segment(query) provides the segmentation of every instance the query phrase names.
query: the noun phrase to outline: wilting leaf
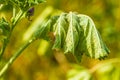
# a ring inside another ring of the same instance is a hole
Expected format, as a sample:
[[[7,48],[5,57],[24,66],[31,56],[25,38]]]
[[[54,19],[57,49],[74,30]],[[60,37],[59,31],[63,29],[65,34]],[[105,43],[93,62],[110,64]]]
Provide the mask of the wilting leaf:
[[[70,53],[68,52],[72,53],[75,53],[75,49],[78,43],[79,39],[79,31],[77,27],[80,27],[77,22],[77,18],[76,20],[77,16],[75,14],[71,13],[70,13],[67,15],[68,25],[69,23],[68,27],[67,34],[64,46],[65,46],[65,50],[64,48],[65,52],[66,53]]]
[[[39,34],[39,32],[41,32],[40,28],[40,27],[43,25],[41,24],[46,25],[46,22],[48,26],[48,22],[51,26],[51,18],[49,21],[45,21],[49,19],[46,19],[53,13],[54,9],[52,7],[48,7],[43,10],[45,11],[41,11],[43,12],[33,21],[32,22],[32,23],[29,27],[27,31],[26,31],[24,35],[23,40],[25,40],[25,41],[31,38],[31,37],[34,33],[38,36],[37,37],[41,36]],[[53,18],[52,21],[54,21]],[[37,32],[38,34],[39,35],[36,34]],[[45,22],[44,24],[42,23]],[[56,18],[55,20],[57,20]],[[54,18],[55,18],[55,17],[54,16]],[[44,34],[44,36],[45,36],[45,35]],[[40,30],[40,31],[39,31],[39,30]]]
[[[46,39],[46,37],[48,37],[50,31],[51,33],[51,26],[52,28],[53,24],[55,24],[55,23],[58,18],[58,16],[54,16],[56,17],[53,17],[49,20],[46,22],[45,20],[42,25],[39,26],[41,27],[36,28],[36,29],[33,34],[32,36],[37,38],[41,38]]]
[[[71,12],[67,15],[68,24],[69,24],[66,40],[64,45],[65,47],[64,48],[64,52],[67,53],[73,53],[73,54],[79,62],[80,61],[81,61],[82,54],[81,54],[79,50],[81,49],[79,48],[78,47],[79,41],[81,37],[80,35],[82,34],[82,29],[80,25],[79,24],[79,19],[76,14],[75,14]]]
[[[68,26],[66,20],[65,16],[66,18],[66,14],[64,13],[62,14],[61,14],[59,18],[57,20],[53,27],[53,31],[55,36],[55,41],[53,47],[53,49],[62,49],[64,45],[63,46],[66,36],[66,31]]]
[[[97,58],[101,59],[107,56],[109,52],[109,51],[103,42],[99,34],[99,33],[96,28],[94,23],[93,23],[92,19],[85,15],[78,15],[78,16],[80,20],[80,26],[82,27],[83,31],[83,35],[80,36],[85,38],[81,40],[81,37],[80,40],[82,41],[78,42],[81,44],[79,45],[81,50],[87,54],[85,55],[91,56],[89,57],[94,58],[99,59]]]
[[[48,20],[48,22],[39,28],[36,32],[38,32],[37,36],[40,32],[40,36],[39,37],[43,38],[42,36],[48,35],[46,33],[52,32],[54,34],[55,38],[54,45],[53,44],[53,49],[60,49],[64,51],[64,53],[71,53],[75,56],[78,61],[80,61],[83,53],[84,53],[88,56],[92,58],[98,59],[102,59],[106,57],[108,55],[109,51],[103,42],[92,20],[92,19],[85,15],[77,14],[71,12],[69,13],[64,13],[59,16],[56,16],[56,18],[53,17],[52,19]]]

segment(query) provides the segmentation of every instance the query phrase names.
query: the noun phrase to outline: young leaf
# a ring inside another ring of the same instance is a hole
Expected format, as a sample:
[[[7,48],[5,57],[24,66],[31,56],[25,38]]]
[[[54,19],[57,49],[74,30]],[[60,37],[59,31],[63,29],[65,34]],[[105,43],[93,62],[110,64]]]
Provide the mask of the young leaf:
[[[53,31],[55,36],[55,41],[53,47],[53,49],[62,49],[63,47],[64,42],[66,37],[66,33],[67,27],[68,26],[65,18],[66,18],[66,14],[64,13],[62,14],[61,14],[59,18],[57,20],[53,27]]]
[[[80,43],[83,45],[79,45],[81,50],[82,51],[86,53],[86,55],[90,56],[92,58],[99,59],[97,58],[101,59],[107,56],[109,52],[109,51],[106,46],[103,42],[94,24],[92,20],[92,19],[85,15],[78,15],[80,21],[80,25],[82,28],[84,33],[83,33],[82,37],[84,37],[84,39],[82,39]]]
[[[80,61],[83,53],[84,53],[88,56],[92,58],[98,59],[102,59],[108,55],[109,51],[103,42],[92,20],[92,19],[85,15],[79,15],[71,12],[69,13],[64,13],[59,16],[55,16],[57,17],[53,19],[51,19],[46,23],[47,24],[42,26],[35,32],[39,33],[36,35],[42,38],[44,38],[47,34],[45,33],[53,32],[55,37],[55,41],[53,47],[53,49],[60,49],[64,51],[64,53],[71,53],[75,56],[78,61]]]
[[[65,53],[69,53],[69,52],[74,54],[75,52],[75,50],[79,40],[79,32],[78,28],[79,26],[77,22],[77,20],[78,20],[76,15],[71,12],[67,15],[68,25],[69,23],[68,27],[67,34],[64,46],[65,46],[65,50],[64,48]]]
[[[32,36],[33,37],[46,39],[48,36],[50,31],[51,33],[52,29],[51,26],[52,28],[58,18],[58,16],[54,16],[56,17],[53,17],[47,21],[44,21],[42,25],[39,25],[39,27],[37,27]]]
[[[80,38],[83,38],[79,35],[81,35],[83,30],[82,29],[80,25],[79,24],[79,19],[75,13],[70,12],[67,16],[67,18],[69,26],[67,31],[67,35],[66,40],[64,46],[64,52],[67,53],[73,53],[73,54],[78,61],[81,61],[82,53],[80,53],[80,48],[79,50],[78,44],[80,41],[79,42]]]

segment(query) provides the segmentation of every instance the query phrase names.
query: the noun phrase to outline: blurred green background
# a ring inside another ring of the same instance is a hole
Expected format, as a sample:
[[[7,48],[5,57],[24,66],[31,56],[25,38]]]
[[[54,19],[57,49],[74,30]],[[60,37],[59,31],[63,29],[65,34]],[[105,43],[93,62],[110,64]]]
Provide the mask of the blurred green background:
[[[95,23],[96,26],[101,35],[103,40],[106,44],[109,49],[110,49],[110,53],[107,59],[116,58],[120,58],[120,0],[46,0],[48,1],[37,6],[35,6],[35,11],[34,16],[31,17],[32,21],[29,21],[29,20],[25,18],[20,21],[17,25],[13,32],[9,43],[4,55],[4,61],[6,61],[19,47],[26,40],[29,35],[31,25],[34,20],[39,17],[41,18],[41,21],[47,14],[47,18],[48,17],[59,14],[62,12],[71,12],[69,11],[77,12],[80,14],[85,14],[91,17]],[[63,52],[56,52],[51,50],[51,43],[50,45],[47,41],[40,39],[42,40],[38,40],[33,43],[20,55],[9,69],[4,76],[5,79],[0,79],[3,80],[67,80],[66,75],[68,71],[72,68],[71,64],[76,62],[70,57],[72,59],[68,60],[62,53]],[[91,59],[83,55],[83,58],[80,64],[82,66],[88,69],[90,69],[100,62],[99,60]],[[5,9],[7,9],[7,11],[3,9],[3,10],[0,11],[0,17],[4,16],[9,21],[12,16],[12,11],[10,7],[6,6]],[[95,76],[95,80],[101,80],[96,77],[100,77],[99,76]],[[102,80],[108,80],[106,79],[101,79]],[[116,65],[119,66],[120,66],[120,65]]]

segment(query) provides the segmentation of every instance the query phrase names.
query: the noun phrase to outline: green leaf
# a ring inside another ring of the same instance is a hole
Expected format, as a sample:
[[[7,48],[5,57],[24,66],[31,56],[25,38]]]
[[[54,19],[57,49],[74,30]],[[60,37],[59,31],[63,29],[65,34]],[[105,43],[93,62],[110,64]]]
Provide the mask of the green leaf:
[[[78,43],[79,39],[79,29],[78,28],[80,27],[77,21],[78,21],[77,16],[71,12],[67,15],[68,24],[69,24],[67,32],[67,34],[64,46],[65,46],[65,50],[64,48],[65,53],[69,53],[69,52],[74,54],[75,53],[75,49]]]
[[[55,38],[54,42],[53,49],[59,49],[64,51],[64,53],[72,53],[78,61],[81,61],[82,54],[84,54],[84,53],[88,56],[92,58],[98,59],[102,59],[106,57],[108,55],[109,51],[106,46],[103,42],[91,18],[85,15],[78,14],[70,12],[71,13],[63,13],[59,16],[54,17],[46,22],[46,24],[42,24],[44,25],[38,28],[36,32],[37,32],[37,36],[36,37],[38,36],[42,38],[43,38],[48,35],[47,33],[51,32],[55,35],[53,35]]]
[[[70,12],[67,16],[67,19],[69,26],[68,25],[67,35],[64,46],[64,52],[67,53],[73,53],[73,54],[78,61],[81,61],[82,53],[80,53],[80,48],[78,47],[79,41],[81,37],[80,35],[82,34],[82,29],[80,25],[79,24],[79,19],[75,13]]]
[[[53,27],[54,37],[55,35],[55,41],[53,47],[53,49],[62,49],[64,45],[63,45],[66,37],[66,33],[67,27],[68,26],[67,23],[66,18],[66,14],[64,13],[62,14],[61,14],[59,18],[57,20]]]
[[[51,28],[53,25],[54,23],[55,25],[55,23],[58,18],[58,16],[54,16],[56,17],[53,17],[47,21],[44,21],[43,24],[39,25],[39,27],[37,27],[32,36],[33,37],[47,39],[49,37],[49,33],[52,31]]]
[[[92,58],[99,59],[97,58],[101,59],[107,56],[109,52],[109,51],[106,46],[103,42],[99,34],[99,33],[96,28],[94,23],[91,18],[85,15],[78,15],[78,16],[80,20],[80,26],[81,26],[83,30],[83,34],[80,36],[84,38],[80,38],[80,46],[79,44],[81,51],[82,51]]]
[[[44,38],[45,39],[47,34],[48,34],[49,31],[50,33],[50,25],[51,21],[47,21],[49,22],[43,22],[47,24],[44,25],[44,24],[40,27],[37,29],[39,30],[35,29],[38,30],[34,32],[32,36],[38,38]]]

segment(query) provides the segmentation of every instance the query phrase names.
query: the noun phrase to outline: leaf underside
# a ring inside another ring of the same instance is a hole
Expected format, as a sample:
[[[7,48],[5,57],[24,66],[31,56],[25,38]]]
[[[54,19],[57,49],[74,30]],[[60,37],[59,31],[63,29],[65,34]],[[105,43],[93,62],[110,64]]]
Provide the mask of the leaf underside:
[[[74,12],[69,12],[71,13],[63,13],[59,16],[53,17],[45,23],[47,24],[42,26],[35,32],[41,33],[36,35],[37,37],[39,34],[40,38],[44,38],[40,36],[44,36],[48,34],[46,33],[52,32],[54,34],[55,38],[54,42],[53,49],[62,50],[65,52],[63,53],[71,53],[75,56],[78,61],[81,61],[82,54],[86,54],[88,56],[92,58],[99,59],[103,59],[108,55],[109,51],[105,44],[103,42],[94,24],[94,23],[91,18],[85,15],[73,13]]]

